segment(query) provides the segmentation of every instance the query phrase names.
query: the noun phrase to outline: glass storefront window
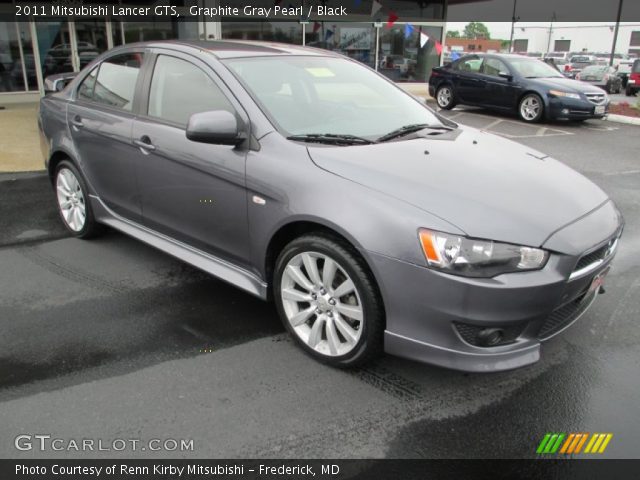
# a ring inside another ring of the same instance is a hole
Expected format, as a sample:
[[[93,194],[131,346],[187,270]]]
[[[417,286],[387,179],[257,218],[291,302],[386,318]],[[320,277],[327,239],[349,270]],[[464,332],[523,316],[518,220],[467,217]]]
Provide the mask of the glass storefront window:
[[[198,26],[197,22],[174,20],[169,21],[137,22],[123,22],[125,34],[125,44],[137,42],[159,40],[182,39],[198,39]]]
[[[100,54],[108,49],[107,39],[106,24],[105,19],[83,19],[75,21],[75,26],[78,56],[80,69],[84,68],[88,64]]]
[[[36,22],[37,43],[43,79],[49,75],[74,71],[72,57],[71,41],[68,22],[65,19],[56,21]]]
[[[395,24],[392,28],[380,28],[378,71],[396,82],[426,82],[433,67],[438,66],[440,57],[435,48],[435,40],[440,41],[442,33],[442,27],[413,25],[413,32],[407,37],[405,33],[405,24]],[[420,47],[420,32],[424,32],[430,39],[424,47]]]
[[[239,39],[244,40],[267,41],[296,44],[302,45],[302,25],[296,21],[284,21],[280,22],[268,21],[238,21],[231,17],[229,18],[223,18],[221,23],[223,39]]]
[[[14,22],[0,22],[0,92],[13,92],[25,90],[25,83],[23,67],[23,63],[20,52],[20,46],[18,38],[18,33]]]
[[[305,36],[305,45],[313,47],[322,48],[340,53],[349,57],[357,60],[373,68],[375,67],[375,46],[376,30],[371,23],[325,22],[314,21],[306,25]]]

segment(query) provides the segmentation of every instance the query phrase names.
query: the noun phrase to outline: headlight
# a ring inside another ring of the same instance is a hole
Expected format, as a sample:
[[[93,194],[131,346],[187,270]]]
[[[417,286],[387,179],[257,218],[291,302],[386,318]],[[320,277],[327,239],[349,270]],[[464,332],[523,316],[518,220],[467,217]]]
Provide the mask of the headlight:
[[[557,90],[549,90],[549,94],[552,95],[559,97],[571,98],[575,99],[579,99],[581,98],[579,94],[575,93],[566,92]]]
[[[447,273],[471,277],[491,277],[505,273],[535,270],[541,269],[545,265],[549,255],[546,251],[541,249],[477,239],[423,229],[419,229],[419,238],[429,266]]]

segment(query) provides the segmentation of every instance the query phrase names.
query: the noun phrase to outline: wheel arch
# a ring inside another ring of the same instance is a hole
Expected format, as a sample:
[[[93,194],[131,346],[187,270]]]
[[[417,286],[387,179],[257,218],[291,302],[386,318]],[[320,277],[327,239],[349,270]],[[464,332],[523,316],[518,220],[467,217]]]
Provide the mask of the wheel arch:
[[[334,225],[328,225],[315,219],[293,219],[278,227],[276,231],[272,234],[267,245],[264,256],[264,264],[265,278],[269,287],[273,286],[273,277],[276,261],[278,257],[287,244],[303,235],[313,233],[322,234],[336,238],[340,241],[345,243],[352,248],[354,252],[362,261],[374,280],[377,289],[382,303],[384,306],[384,300],[378,276],[367,256],[366,252],[353,237],[339,227]],[[268,298],[271,299],[272,291],[268,288]]]
[[[78,165],[70,153],[63,149],[60,149],[53,151],[49,158],[47,165],[48,174],[51,182],[53,183],[54,179],[55,172],[58,165],[64,160],[68,160],[74,164],[77,169]]]

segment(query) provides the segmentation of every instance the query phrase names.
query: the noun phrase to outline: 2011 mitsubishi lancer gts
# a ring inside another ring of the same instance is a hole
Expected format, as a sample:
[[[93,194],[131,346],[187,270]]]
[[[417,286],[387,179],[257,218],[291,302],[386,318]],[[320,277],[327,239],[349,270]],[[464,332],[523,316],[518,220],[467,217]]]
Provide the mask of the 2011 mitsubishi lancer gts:
[[[538,361],[541,343],[565,329],[590,307],[601,288],[615,252],[624,222],[615,205],[599,187],[565,165],[526,146],[446,120],[376,72],[348,58],[327,51],[287,45],[233,41],[193,42],[137,43],[109,51],[93,61],[61,91],[48,93],[40,102],[39,121],[47,167],[55,189],[61,219],[73,236],[89,239],[107,225],[147,243],[259,297],[273,300],[286,328],[301,348],[318,360],[340,367],[359,365],[384,352],[458,370],[495,371],[515,368]]]

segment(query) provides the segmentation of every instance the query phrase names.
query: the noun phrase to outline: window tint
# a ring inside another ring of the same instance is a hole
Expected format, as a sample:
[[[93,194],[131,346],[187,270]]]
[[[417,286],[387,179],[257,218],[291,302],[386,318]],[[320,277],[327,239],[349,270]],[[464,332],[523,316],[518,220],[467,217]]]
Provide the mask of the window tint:
[[[105,61],[100,65],[96,82],[93,94],[93,101],[114,107],[120,108],[127,111],[131,111],[132,107],[135,88],[143,58],[141,53],[119,55],[111,58]]]
[[[98,66],[91,71],[91,72],[83,81],[79,87],[77,95],[78,99],[82,100],[89,101],[93,99],[93,95],[94,87],[98,70]]]
[[[493,58],[486,58],[483,64],[483,73],[493,76],[499,76],[500,73],[507,74],[509,73],[509,71],[505,64],[501,61],[497,59]]]
[[[466,59],[462,59],[456,64],[455,69],[457,70],[471,72],[479,72],[482,62],[482,58],[472,57]]]
[[[151,116],[184,126],[186,126],[189,118],[192,114],[206,111],[219,110],[224,110],[235,113],[231,104],[211,78],[199,68],[187,61],[173,57],[162,55],[156,60],[150,91],[148,113]]]

